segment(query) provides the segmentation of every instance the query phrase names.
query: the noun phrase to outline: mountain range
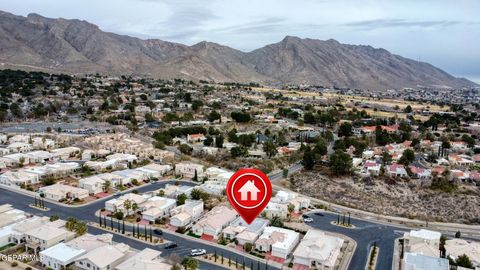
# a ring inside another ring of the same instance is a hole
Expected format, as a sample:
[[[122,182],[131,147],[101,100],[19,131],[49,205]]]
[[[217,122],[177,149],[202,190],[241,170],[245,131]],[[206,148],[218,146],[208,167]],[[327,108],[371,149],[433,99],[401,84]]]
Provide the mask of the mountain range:
[[[258,82],[271,85],[286,84],[304,84],[380,90],[420,86],[442,88],[466,88],[479,86],[467,79],[457,78],[430,64],[409,59],[391,53],[384,49],[378,49],[370,46],[342,44],[332,39],[326,41],[288,36],[278,43],[268,45],[250,52],[245,52],[211,42],[201,42],[191,46],[154,39],[143,39],[102,31],[98,26],[82,20],[53,19],[34,14],[23,17],[0,11],[0,69],[13,68],[45,71],[55,73],[61,72],[74,74],[95,73],[118,75],[128,74],[149,76],[159,78],[180,78],[221,82]]]

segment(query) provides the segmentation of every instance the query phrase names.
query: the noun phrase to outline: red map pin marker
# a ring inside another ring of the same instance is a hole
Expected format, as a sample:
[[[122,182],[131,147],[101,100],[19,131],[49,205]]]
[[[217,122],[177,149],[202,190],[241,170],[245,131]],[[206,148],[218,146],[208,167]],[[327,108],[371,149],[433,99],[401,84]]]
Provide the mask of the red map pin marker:
[[[244,168],[236,172],[228,181],[226,190],[227,196],[231,204],[245,221],[250,225],[256,217],[260,214],[267,205],[271,198],[272,192],[272,187],[270,181],[266,175],[258,169],[248,168]]]

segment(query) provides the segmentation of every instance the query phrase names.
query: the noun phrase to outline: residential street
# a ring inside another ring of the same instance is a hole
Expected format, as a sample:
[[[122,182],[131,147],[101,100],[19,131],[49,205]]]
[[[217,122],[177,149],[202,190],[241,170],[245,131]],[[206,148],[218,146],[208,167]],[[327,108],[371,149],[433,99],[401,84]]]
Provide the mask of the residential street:
[[[368,257],[368,250],[375,241],[380,248],[380,255],[376,270],[391,269],[394,239],[402,235],[398,232],[403,229],[388,226],[380,225],[370,222],[354,219],[352,219],[352,224],[357,227],[354,229],[348,229],[336,226],[330,224],[331,221],[336,220],[336,215],[325,212],[324,216],[320,216],[312,215],[314,222],[309,225],[316,228],[327,231],[344,234],[353,239],[357,242],[357,248],[353,256],[349,269],[351,270],[364,269],[365,264]],[[86,206],[73,208],[65,207],[47,202],[46,206],[52,210],[45,212],[27,206],[33,202],[33,198],[2,189],[0,189],[0,204],[8,203],[19,209],[41,216],[48,216],[55,214],[64,219],[74,216],[78,219],[91,222],[99,222],[94,215],[95,211],[103,207],[106,199],[99,200]],[[176,253],[180,255],[188,255],[189,251],[194,248],[203,248],[210,252],[214,252],[215,246],[197,242],[195,239],[190,240],[173,234],[164,234],[164,239],[178,243],[178,248],[167,250],[157,247],[162,253],[166,257],[172,253]],[[114,240],[125,243],[135,248],[140,249],[145,248],[146,245],[131,239],[118,235],[114,235]],[[164,187],[168,183],[172,184],[176,181],[165,181],[154,184],[145,186],[138,189],[140,193],[151,191]],[[226,257],[230,256],[234,262],[236,257],[239,262],[243,261],[244,257],[235,253],[217,249],[218,254],[222,254]],[[221,269],[220,267],[201,262],[201,269]],[[98,228],[90,227],[89,231],[95,234],[104,232]],[[245,256],[246,265],[250,265],[250,259]],[[185,185],[195,185],[194,183],[188,182],[181,182]],[[270,270],[275,268],[269,265]],[[254,265],[258,265],[255,261]],[[260,267],[263,269],[264,265]]]

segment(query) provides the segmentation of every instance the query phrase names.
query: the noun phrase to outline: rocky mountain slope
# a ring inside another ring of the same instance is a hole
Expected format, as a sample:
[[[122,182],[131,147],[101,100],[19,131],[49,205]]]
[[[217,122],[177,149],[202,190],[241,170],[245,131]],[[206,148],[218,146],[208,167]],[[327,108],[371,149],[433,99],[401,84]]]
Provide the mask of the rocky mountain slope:
[[[288,36],[280,42],[266,46],[250,52],[244,52],[210,42],[201,42],[192,46],[152,39],[146,40],[102,31],[95,25],[85,21],[47,18],[34,14],[23,17],[0,11],[0,68],[38,69],[51,72],[86,73],[123,74],[146,75],[161,78],[172,78],[177,77],[218,81],[259,82],[270,84],[302,83],[329,86],[376,89],[412,87],[419,85],[427,86],[460,88],[475,86],[473,82],[453,76],[429,64],[416,61],[392,54],[383,49],[376,49],[370,46],[345,45],[333,40],[324,41],[311,39],[303,39]]]

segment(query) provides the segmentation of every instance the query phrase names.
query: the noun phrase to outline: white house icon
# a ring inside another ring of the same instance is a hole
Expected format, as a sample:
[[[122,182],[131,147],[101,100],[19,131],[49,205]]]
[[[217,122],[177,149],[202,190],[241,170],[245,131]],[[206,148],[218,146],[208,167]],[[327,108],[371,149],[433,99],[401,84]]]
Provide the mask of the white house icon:
[[[249,180],[237,191],[241,193],[241,200],[244,201],[248,200],[248,193],[250,193],[250,199],[253,200],[257,200],[257,193],[259,193],[261,191],[255,186],[254,181],[255,180]]]

